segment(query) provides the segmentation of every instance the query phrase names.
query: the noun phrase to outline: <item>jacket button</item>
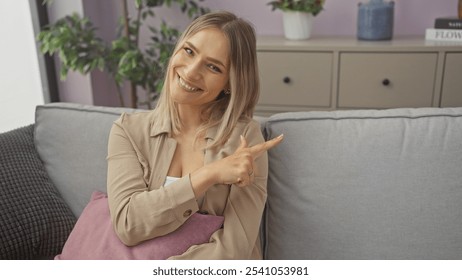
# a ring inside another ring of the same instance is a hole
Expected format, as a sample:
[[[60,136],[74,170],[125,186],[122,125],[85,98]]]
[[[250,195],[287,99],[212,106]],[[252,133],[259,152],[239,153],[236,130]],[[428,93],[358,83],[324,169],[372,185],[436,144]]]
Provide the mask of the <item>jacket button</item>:
[[[183,217],[185,217],[185,218],[190,216],[192,214],[192,210],[189,209],[187,210],[183,213]]]

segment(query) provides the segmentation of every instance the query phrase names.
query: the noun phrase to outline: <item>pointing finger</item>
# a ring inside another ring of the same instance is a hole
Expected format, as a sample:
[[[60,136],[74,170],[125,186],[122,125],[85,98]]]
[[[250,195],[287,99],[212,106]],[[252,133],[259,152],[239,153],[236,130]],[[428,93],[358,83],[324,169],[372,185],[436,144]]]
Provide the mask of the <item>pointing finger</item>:
[[[267,141],[256,145],[251,147],[250,150],[252,155],[254,159],[259,157],[262,153],[274,147],[283,141],[283,134],[279,135],[279,136]]]

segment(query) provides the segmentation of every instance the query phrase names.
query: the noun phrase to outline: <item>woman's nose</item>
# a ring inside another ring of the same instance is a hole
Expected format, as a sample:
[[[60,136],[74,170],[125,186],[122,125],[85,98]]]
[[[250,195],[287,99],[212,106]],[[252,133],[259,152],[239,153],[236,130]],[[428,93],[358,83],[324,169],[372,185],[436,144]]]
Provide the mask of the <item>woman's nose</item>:
[[[199,79],[201,74],[200,63],[199,61],[195,61],[190,63],[186,66],[185,73],[189,79],[194,80],[195,80]]]

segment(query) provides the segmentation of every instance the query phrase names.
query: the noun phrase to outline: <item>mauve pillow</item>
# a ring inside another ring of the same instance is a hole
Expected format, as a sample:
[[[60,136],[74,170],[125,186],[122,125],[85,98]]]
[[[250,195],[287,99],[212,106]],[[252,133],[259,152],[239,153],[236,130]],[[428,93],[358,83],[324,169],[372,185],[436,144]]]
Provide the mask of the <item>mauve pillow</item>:
[[[107,194],[96,191],[92,195],[91,200],[82,213],[64,246],[62,253],[54,258],[57,260],[127,260],[131,259],[146,260],[155,260],[166,259],[171,256],[183,254],[190,246],[209,242],[210,236],[223,225],[224,217],[220,216],[206,215],[195,213],[179,228],[175,231],[169,234],[149,240],[135,246],[130,247],[123,244],[117,236],[113,228],[110,216],[107,198]]]

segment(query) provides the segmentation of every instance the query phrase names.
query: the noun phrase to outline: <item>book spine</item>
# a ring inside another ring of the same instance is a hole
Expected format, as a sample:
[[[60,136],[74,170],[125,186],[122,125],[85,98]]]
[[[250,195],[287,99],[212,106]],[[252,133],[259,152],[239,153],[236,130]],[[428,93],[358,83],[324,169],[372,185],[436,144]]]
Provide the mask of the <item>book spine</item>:
[[[462,42],[462,30],[446,29],[436,29],[428,28],[430,29],[426,29],[425,38],[426,40],[447,41],[453,41]]]
[[[435,18],[435,23],[434,27],[437,29],[462,29],[462,20],[454,18],[455,19],[451,19],[437,18],[436,20]]]

